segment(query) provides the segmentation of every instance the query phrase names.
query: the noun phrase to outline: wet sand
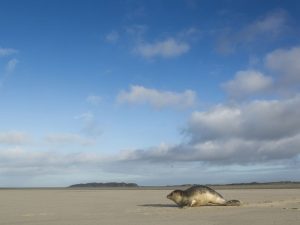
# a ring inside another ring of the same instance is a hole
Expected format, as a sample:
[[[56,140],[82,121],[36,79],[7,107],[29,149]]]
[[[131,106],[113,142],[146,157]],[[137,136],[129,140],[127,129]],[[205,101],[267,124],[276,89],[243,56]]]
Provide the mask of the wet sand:
[[[224,224],[237,225],[254,225],[258,224],[271,225],[298,225],[300,220],[300,189],[247,189],[225,190],[217,190],[227,199],[239,199],[243,205],[239,207],[219,206],[208,206],[202,207],[181,209],[177,207],[169,200],[165,197],[171,190],[97,190],[51,189],[2,189],[0,192],[0,225],[17,225],[21,224],[28,225],[93,225],[97,224],[110,225],[124,224],[128,225],[165,224],[169,225],[184,224],[186,225],[199,224],[211,225],[216,224],[220,225]]]

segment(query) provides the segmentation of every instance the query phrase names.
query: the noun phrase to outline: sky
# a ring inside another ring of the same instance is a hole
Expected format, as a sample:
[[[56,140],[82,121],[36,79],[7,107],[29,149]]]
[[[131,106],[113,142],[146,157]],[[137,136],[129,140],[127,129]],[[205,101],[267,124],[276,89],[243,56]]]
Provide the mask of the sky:
[[[298,1],[252,1],[222,0],[218,1],[186,0],[141,1],[131,0],[96,1],[92,0],[36,1],[0,0],[0,187],[62,187],[77,183],[96,182],[134,182],[140,185],[205,184],[217,184],[245,182],[300,181],[300,6]]]

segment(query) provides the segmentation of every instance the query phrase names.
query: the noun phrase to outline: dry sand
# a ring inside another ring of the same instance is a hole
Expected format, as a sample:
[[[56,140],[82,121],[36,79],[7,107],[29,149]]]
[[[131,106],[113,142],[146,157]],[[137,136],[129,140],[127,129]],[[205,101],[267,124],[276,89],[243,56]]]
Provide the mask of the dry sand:
[[[286,225],[298,225],[300,220],[300,189],[252,189],[218,190],[226,199],[238,199],[242,201],[243,207],[215,206],[180,209],[165,197],[171,190],[88,190],[52,189],[4,190],[0,190],[0,225],[17,225],[21,224],[32,225],[94,225],[98,224],[109,225],[116,225],[120,224],[135,225],[153,224],[157,225],[164,224],[173,225],[180,224],[191,225],[189,224],[218,225],[226,224],[235,225],[267,225],[271,224]]]

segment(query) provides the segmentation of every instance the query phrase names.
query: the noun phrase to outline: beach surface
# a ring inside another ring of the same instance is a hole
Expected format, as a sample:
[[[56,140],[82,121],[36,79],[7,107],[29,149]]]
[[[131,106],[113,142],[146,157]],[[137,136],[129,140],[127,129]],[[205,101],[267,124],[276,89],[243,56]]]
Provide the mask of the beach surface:
[[[228,206],[209,206],[181,209],[165,197],[172,190],[141,190],[137,189],[129,190],[97,190],[56,189],[2,189],[0,192],[0,225],[7,225],[93,225],[97,224],[110,225],[124,224],[129,225],[165,224],[170,225],[182,224],[189,225],[199,224],[212,225],[228,225],[257,225],[275,225],[298,225],[300,220],[300,189],[248,189],[216,190],[220,193],[227,199],[238,199],[242,202],[242,206],[238,207]]]

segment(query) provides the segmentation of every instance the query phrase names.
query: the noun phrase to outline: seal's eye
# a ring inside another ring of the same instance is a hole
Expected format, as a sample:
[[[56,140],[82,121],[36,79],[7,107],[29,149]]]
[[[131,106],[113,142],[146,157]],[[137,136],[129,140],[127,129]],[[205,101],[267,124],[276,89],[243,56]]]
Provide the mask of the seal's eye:
[[[181,195],[181,191],[177,190],[176,190],[172,192],[174,193],[172,194],[177,194]]]

